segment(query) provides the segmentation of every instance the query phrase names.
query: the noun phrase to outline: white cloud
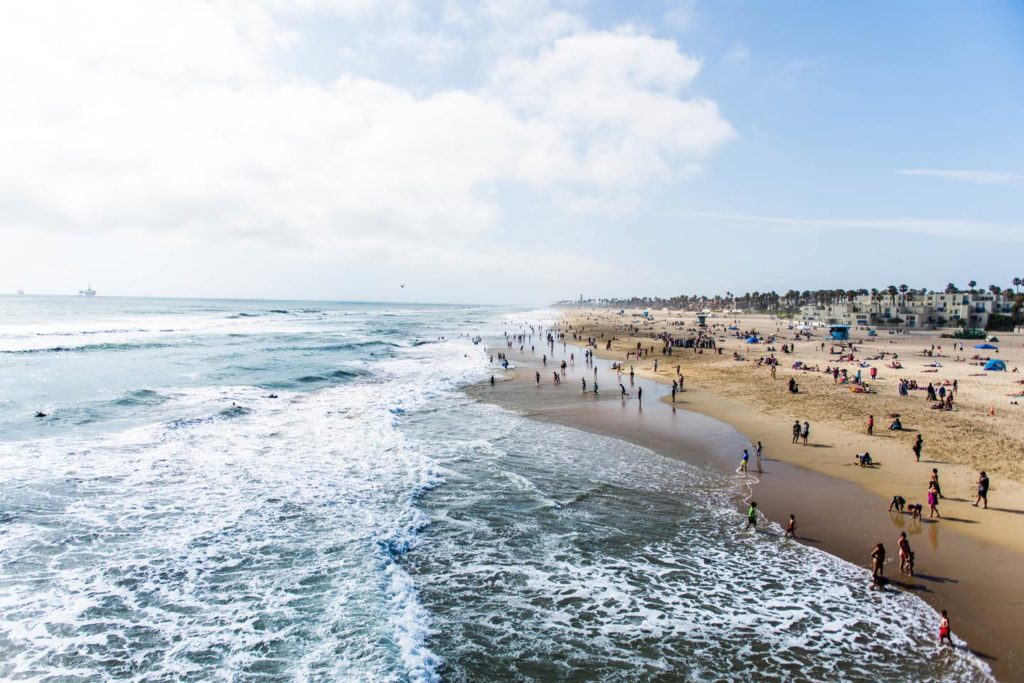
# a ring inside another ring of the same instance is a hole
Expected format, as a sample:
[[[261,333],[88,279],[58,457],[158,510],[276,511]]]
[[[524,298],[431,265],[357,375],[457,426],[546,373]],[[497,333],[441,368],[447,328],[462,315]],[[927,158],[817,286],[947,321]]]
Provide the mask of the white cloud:
[[[751,55],[749,47],[744,42],[737,42],[727,50],[723,56],[723,60],[728,63],[737,64],[745,63],[749,61]]]
[[[898,172],[903,175],[931,177],[957,181],[974,183],[1012,185],[1024,186],[1024,174],[1019,174],[997,171],[973,170],[911,169],[903,169]]]
[[[685,31],[692,30],[695,26],[697,22],[696,0],[676,0],[672,6],[664,13],[664,20],[668,25],[680,30]]]
[[[448,87],[421,94],[393,83],[340,73],[327,81],[306,76],[301,69],[281,70],[279,58],[297,43],[318,39],[283,20],[274,6],[183,0],[173,3],[25,3],[9,7],[0,26],[0,89],[7,103],[0,132],[0,229],[32,234],[54,231],[126,244],[125,235],[199,245],[240,244],[297,250],[354,263],[370,255],[407,262],[432,253],[435,272],[450,274],[441,264],[485,262],[495,255],[475,243],[506,223],[518,206],[507,191],[554,207],[566,196],[565,216],[584,209],[616,211],[631,206],[649,184],[687,177],[735,134],[713,101],[684,94],[700,70],[700,61],[680,53],[675,43],[627,30],[612,33],[581,30],[576,17],[550,12],[519,40],[507,39],[508,55],[484,66],[485,79],[476,87]],[[365,2],[326,4],[337,15],[361,17],[376,10]],[[465,47],[437,35],[425,43],[443,59]],[[320,11],[326,0],[311,0],[286,11]],[[600,273],[601,265],[583,258],[578,269]]]

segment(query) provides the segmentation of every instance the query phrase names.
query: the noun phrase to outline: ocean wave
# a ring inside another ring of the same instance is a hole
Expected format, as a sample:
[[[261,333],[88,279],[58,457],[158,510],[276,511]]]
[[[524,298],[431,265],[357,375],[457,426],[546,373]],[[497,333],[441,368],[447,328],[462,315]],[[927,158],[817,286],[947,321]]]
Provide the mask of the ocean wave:
[[[37,354],[60,353],[81,353],[111,351],[121,351],[150,349],[169,348],[176,345],[160,342],[109,342],[111,343],[88,344],[73,346],[66,346],[60,345],[51,347],[9,350],[0,350],[0,354]]]
[[[112,404],[120,406],[147,406],[158,405],[168,400],[171,398],[154,390],[146,389],[141,389],[126,393],[125,395],[112,401]]]

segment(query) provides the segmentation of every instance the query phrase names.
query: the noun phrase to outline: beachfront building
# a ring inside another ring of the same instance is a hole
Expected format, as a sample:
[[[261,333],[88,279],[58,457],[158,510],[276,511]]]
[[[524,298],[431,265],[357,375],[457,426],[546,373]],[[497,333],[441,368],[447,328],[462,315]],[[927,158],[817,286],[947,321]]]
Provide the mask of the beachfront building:
[[[901,292],[895,295],[888,292],[859,295],[835,303],[801,306],[800,313],[804,320],[861,327],[885,326],[924,329],[932,329],[944,327],[962,327],[986,329],[995,314],[1010,316],[1013,309],[1013,297],[989,291],[976,290],[952,292]]]

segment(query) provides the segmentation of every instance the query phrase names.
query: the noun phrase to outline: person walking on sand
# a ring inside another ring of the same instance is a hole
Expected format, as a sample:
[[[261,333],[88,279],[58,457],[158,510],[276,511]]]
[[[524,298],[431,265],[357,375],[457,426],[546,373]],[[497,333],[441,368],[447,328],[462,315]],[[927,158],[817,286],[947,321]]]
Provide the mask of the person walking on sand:
[[[810,427],[809,422],[805,420],[803,424],[801,435],[802,441],[802,445],[806,446],[807,445],[810,432]]]
[[[936,517],[941,518],[941,514],[938,511],[938,494],[934,485],[931,485],[928,490],[927,495],[927,501],[930,511],[929,518]]]
[[[873,435],[874,419],[873,415],[869,415],[867,426],[867,433],[869,436]]]
[[[747,523],[744,529],[746,531],[753,527],[756,533],[757,519],[757,502],[751,502],[747,514]]]
[[[792,443],[798,443],[801,433],[801,427],[798,419],[793,423],[792,432],[793,436]]]
[[[939,644],[940,646],[946,643],[953,647],[953,643],[951,639],[951,629],[947,611],[942,609],[941,614],[942,618],[939,629]]]
[[[921,453],[923,445],[923,438],[921,434],[918,434],[912,448],[914,454],[917,462],[920,462]]]
[[[929,484],[929,486],[934,488],[939,498],[945,498],[941,492],[941,488],[939,483],[938,474],[937,468],[933,468]]]
[[[788,537],[796,539],[796,526],[795,515],[790,514],[789,519],[785,531],[784,538]]]
[[[979,476],[977,488],[977,498],[973,506],[977,507],[979,503],[983,503],[983,507],[987,510],[987,495],[989,487],[989,479],[985,471],[981,471]]]

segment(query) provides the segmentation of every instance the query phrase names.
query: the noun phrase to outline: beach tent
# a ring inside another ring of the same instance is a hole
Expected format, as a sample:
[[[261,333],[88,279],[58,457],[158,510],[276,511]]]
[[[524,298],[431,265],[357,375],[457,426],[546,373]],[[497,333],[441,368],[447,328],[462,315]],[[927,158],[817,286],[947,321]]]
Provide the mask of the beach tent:
[[[980,344],[974,346],[975,349],[994,350],[998,350],[998,347],[988,343]]]
[[[830,328],[831,337],[833,340],[842,341],[849,339],[849,325],[831,325]]]
[[[757,337],[752,335],[752,336],[748,337],[745,343],[752,344],[758,343],[758,339]]]
[[[990,371],[1006,371],[1006,365],[1004,361],[997,359],[993,359],[988,361],[984,367],[985,370]]]
[[[877,331],[875,330],[870,330],[866,333],[870,336],[877,336]]]
[[[736,327],[738,326],[732,325],[728,327],[728,330],[737,330],[740,328]]]

